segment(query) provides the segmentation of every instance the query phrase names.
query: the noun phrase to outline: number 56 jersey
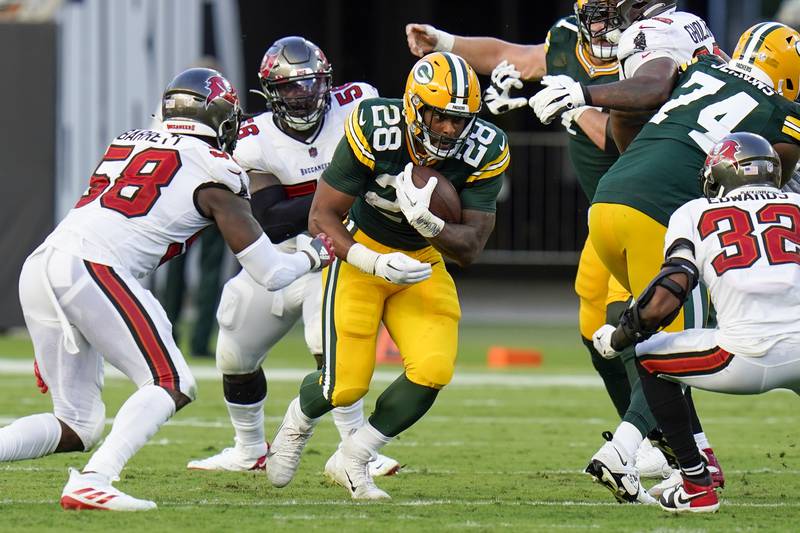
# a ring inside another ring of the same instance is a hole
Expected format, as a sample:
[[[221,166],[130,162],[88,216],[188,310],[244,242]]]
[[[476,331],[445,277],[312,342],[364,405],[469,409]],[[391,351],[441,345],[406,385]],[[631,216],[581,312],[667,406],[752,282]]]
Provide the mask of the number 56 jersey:
[[[196,192],[205,187],[222,187],[247,198],[249,181],[246,174],[228,154],[215,149],[198,138],[149,130],[131,130],[120,135],[109,146],[90,179],[88,189],[64,219],[48,237],[41,247],[50,246],[91,262],[124,269],[139,279],[150,273],[162,263],[183,252],[194,236],[214,221],[201,214],[196,203]]]
[[[682,250],[681,255],[688,254],[699,270],[701,279],[708,287],[717,312],[719,345],[731,353],[752,357],[764,355],[774,343],[790,338],[800,341],[800,222],[800,195],[765,186],[749,186],[735,189],[723,198],[696,199],[679,208],[671,217],[665,240],[666,253],[683,245],[691,252]]]

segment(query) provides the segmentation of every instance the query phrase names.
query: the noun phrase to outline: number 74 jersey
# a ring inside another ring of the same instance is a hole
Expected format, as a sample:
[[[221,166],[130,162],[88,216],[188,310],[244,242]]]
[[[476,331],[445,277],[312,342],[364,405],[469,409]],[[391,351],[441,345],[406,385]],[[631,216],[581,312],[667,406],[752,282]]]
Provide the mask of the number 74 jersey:
[[[682,245],[698,268],[701,280],[708,286],[718,319],[720,346],[731,353],[754,357],[763,355],[775,342],[789,338],[800,340],[800,219],[800,195],[764,186],[751,186],[735,189],[723,198],[693,200],[680,208],[671,217],[665,240],[666,255]]]
[[[248,196],[249,181],[246,174],[231,157],[197,138],[150,130],[131,130],[120,135],[112,142],[89,180],[89,187],[70,212],[47,238],[42,246],[50,246],[92,262],[123,269],[140,278],[150,273],[162,263],[183,252],[197,234],[214,222],[199,211],[195,199],[196,192],[205,187],[221,187],[244,197]]]

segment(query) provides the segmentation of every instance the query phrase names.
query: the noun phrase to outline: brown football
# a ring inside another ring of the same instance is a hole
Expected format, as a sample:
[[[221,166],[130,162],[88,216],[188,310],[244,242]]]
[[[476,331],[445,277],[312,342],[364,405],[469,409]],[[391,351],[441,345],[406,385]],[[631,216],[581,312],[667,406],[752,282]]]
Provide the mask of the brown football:
[[[446,222],[459,224],[461,221],[461,203],[459,195],[455,188],[450,181],[439,172],[429,167],[418,165],[414,165],[412,172],[412,179],[415,186],[419,188],[423,187],[427,184],[429,177],[437,177],[437,183],[432,193],[429,206],[429,210],[435,215],[442,219]]]

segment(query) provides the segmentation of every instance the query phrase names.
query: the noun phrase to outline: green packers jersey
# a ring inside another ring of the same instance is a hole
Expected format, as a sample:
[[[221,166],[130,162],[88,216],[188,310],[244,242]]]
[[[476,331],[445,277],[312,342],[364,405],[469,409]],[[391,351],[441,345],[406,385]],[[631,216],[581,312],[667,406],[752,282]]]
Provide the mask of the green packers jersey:
[[[373,98],[362,101],[351,113],[345,125],[345,135],[339,143],[329,167],[323,172],[322,179],[332,187],[356,198],[348,217],[370,237],[387,246],[404,250],[417,250],[430,245],[406,220],[401,213],[375,204],[381,204],[372,193],[389,202],[396,202],[395,190],[389,183],[412,160],[403,112],[402,99]],[[436,162],[431,166],[449,179],[459,193],[463,209],[494,212],[496,208],[496,199],[502,184],[502,174],[509,165],[510,157],[506,135],[491,123],[478,119],[463,147],[455,157]]]
[[[592,85],[618,81],[618,63],[614,62],[602,67],[593,64],[585,48],[579,44],[577,20],[573,15],[560,20],[549,30],[545,44],[547,75],[567,75],[585,85]],[[580,128],[576,126],[573,131],[568,130],[569,136],[569,155],[580,184],[588,199],[592,199],[599,180],[617,159],[619,155],[606,153],[598,148]]]
[[[631,145],[600,181],[593,202],[624,204],[639,210],[666,226],[672,213],[686,202],[702,195],[698,176],[707,154],[715,143],[731,132],[751,132],[764,136],[771,144],[782,143],[800,144],[800,106],[785,99],[764,83],[716,62],[712,56],[703,56],[683,68],[671,97],[648,122]]]

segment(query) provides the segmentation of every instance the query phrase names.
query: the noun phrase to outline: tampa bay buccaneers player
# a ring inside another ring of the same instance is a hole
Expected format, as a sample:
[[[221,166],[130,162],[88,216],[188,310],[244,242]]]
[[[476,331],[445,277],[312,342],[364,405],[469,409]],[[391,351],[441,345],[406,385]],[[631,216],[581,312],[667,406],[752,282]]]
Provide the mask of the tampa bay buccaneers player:
[[[127,462],[175,412],[194,400],[196,385],[190,371],[171,334],[171,326],[161,305],[138,281],[169,259],[180,254],[201,230],[215,223],[245,271],[267,289],[278,290],[312,270],[319,270],[330,261],[333,249],[324,234],[305,243],[290,255],[276,249],[250,214],[247,174],[232,160],[241,114],[237,92],[215,69],[193,68],[178,75],[168,86],[162,98],[163,131],[133,129],[115,137],[90,179],[88,189],[57,227],[24,263],[19,284],[23,314],[33,342],[37,372],[42,388],[49,387],[54,412],[22,417],[0,431],[0,462],[30,459],[61,452],[88,451],[100,441],[105,425],[105,407],[102,397],[104,359],[125,374],[138,387],[117,412],[111,431],[80,472],[72,468],[61,498],[62,508],[131,511],[155,509],[155,502],[130,496],[112,486]]]
[[[319,178],[328,166],[343,132],[346,117],[361,100],[378,96],[377,90],[369,84],[357,82],[331,88],[332,67],[321,49],[303,37],[291,36],[279,39],[267,49],[258,72],[259,81],[271,109],[243,122],[233,157],[250,175],[253,214],[278,248],[289,253],[308,240],[308,215]],[[244,270],[225,285],[218,310],[219,333],[216,351],[217,366],[223,372],[223,393],[235,434],[235,444],[208,458],[188,462],[189,469],[240,471],[263,469],[267,451],[264,432],[264,406],[267,394],[267,382],[261,366],[268,353],[302,316],[306,343],[319,368],[322,364],[322,285],[320,272],[308,273],[280,291],[267,291]],[[359,401],[350,406],[334,409],[332,415],[342,440],[364,424],[363,402]],[[396,460],[379,454],[369,465],[373,476],[392,475],[401,467]]]

